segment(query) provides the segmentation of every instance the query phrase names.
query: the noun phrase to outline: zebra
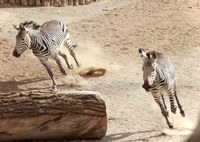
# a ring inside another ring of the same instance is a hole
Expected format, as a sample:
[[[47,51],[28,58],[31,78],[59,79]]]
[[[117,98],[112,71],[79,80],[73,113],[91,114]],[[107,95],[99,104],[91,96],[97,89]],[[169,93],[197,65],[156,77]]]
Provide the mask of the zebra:
[[[31,28],[35,30],[39,30],[41,27],[42,26],[36,23],[32,20],[28,21],[26,21],[22,23],[21,24],[25,27],[27,28]],[[15,26],[18,30],[19,30],[19,27]]]
[[[162,115],[165,117],[167,124],[169,128],[173,128],[173,124],[168,120],[169,114],[168,110],[167,112],[167,107],[165,103],[164,97],[164,93],[167,93],[169,96],[170,104],[171,108],[171,112],[175,114],[176,112],[177,107],[175,104],[175,99],[180,110],[180,114],[184,117],[185,117],[185,113],[178,99],[176,89],[176,80],[175,71],[172,65],[172,64],[167,56],[154,50],[146,53],[144,49],[140,48],[139,51],[140,54],[143,59],[143,68],[142,66],[144,83],[142,86],[147,92],[151,92],[153,96],[155,101],[159,106],[161,110]],[[162,102],[161,100],[162,97]]]
[[[66,25],[62,22],[57,20],[51,20],[53,21],[49,21],[45,22],[42,26],[38,25],[34,22],[33,21],[29,22],[20,23],[19,26],[14,25],[14,28],[18,30],[18,33],[16,37],[16,43],[15,47],[13,51],[13,56],[18,57],[20,57],[23,52],[28,49],[31,49],[33,53],[36,57],[38,57],[39,61],[43,64],[52,80],[53,84],[53,89],[57,90],[57,83],[55,77],[48,60],[50,58],[54,59],[59,67],[62,74],[67,75],[67,73],[63,66],[62,62],[61,61],[61,56],[65,61],[69,69],[73,67],[69,65],[68,60],[66,54],[62,51],[61,47],[62,47],[64,43],[66,44],[70,53],[70,54],[74,59],[78,67],[80,66],[73,49],[74,47],[71,43],[69,32]]]

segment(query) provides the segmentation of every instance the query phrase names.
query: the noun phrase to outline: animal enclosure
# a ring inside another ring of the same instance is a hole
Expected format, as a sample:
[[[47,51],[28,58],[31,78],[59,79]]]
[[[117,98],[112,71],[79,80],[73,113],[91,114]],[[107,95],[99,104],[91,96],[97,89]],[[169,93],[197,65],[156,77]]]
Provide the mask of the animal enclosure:
[[[3,5],[9,5],[13,6],[17,5],[26,6],[53,6],[57,7],[64,6],[69,6],[67,5],[71,6],[84,5],[90,4],[92,2],[98,2],[102,0],[0,0],[0,6]]]

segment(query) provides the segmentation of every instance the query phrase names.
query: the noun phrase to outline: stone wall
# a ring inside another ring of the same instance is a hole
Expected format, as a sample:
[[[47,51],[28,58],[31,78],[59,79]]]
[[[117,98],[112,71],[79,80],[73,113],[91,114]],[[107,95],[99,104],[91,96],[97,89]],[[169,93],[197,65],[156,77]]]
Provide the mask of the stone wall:
[[[98,2],[102,0],[0,0],[0,4],[1,6],[4,5],[8,5],[15,6],[13,5],[29,6],[54,6],[58,7],[63,6],[68,6],[66,5],[72,6],[83,5],[90,4],[92,2]]]

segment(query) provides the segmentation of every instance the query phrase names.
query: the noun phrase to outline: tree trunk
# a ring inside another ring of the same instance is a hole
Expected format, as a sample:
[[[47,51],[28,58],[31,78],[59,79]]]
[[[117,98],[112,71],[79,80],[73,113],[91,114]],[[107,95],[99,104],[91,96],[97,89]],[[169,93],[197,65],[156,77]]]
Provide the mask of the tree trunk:
[[[17,93],[17,92],[2,94],[0,94],[0,141],[27,140],[60,139],[64,140],[75,139],[99,139],[105,136],[107,128],[107,119],[105,102],[102,99],[100,94],[96,92],[84,91],[79,91],[69,92],[63,91],[56,93],[49,91],[40,91],[37,90],[29,92],[23,92]]]
[[[9,2],[9,0],[4,0],[4,4],[10,3]]]
[[[9,0],[9,2],[11,5],[15,5],[15,3],[16,5],[15,0]]]
[[[27,0],[21,0],[21,5],[25,6],[29,5],[28,4]]]
[[[73,5],[73,0],[68,0],[68,5],[71,6]]]
[[[20,0],[16,0],[16,5],[20,5],[20,3],[21,5]]]
[[[85,4],[90,4],[90,0],[85,0]]]
[[[79,2],[79,0],[73,0],[73,4],[74,6],[78,6]]]
[[[0,4],[4,4],[4,0],[0,0]]]
[[[61,5],[62,7],[66,6],[66,0],[59,0],[61,1]]]
[[[42,4],[41,5],[41,0],[36,0],[36,6],[41,6]]]
[[[85,0],[79,0],[79,5],[85,5]]]
[[[29,0],[28,3],[29,6],[35,6],[36,4],[36,0]]]

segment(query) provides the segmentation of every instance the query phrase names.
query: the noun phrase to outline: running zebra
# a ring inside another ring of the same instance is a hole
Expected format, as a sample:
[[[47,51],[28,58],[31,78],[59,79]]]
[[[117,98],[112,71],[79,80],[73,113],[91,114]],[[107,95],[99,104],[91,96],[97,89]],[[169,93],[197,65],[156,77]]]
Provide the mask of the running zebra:
[[[57,89],[57,84],[53,73],[50,65],[48,59],[51,58],[55,60],[59,67],[61,72],[65,75],[67,75],[67,73],[63,66],[62,62],[61,61],[61,56],[65,61],[69,69],[73,67],[69,65],[67,57],[61,48],[65,42],[71,55],[74,59],[78,67],[79,65],[74,52],[73,49],[74,46],[71,44],[70,37],[68,30],[65,24],[60,21],[54,20],[53,21],[49,21],[44,23],[42,26],[38,25],[34,22],[33,21],[21,23],[19,26],[14,25],[14,28],[18,30],[18,33],[16,37],[16,44],[13,52],[13,56],[18,57],[27,49],[31,49],[33,53],[40,61],[45,67],[47,71],[53,82],[53,89]]]
[[[143,77],[144,83],[142,86],[147,92],[151,91],[155,101],[156,101],[160,108],[162,114],[165,118],[169,128],[173,128],[173,124],[168,120],[169,113],[168,113],[164,98],[164,93],[168,93],[170,102],[171,108],[171,112],[175,114],[177,106],[175,104],[175,99],[180,110],[180,114],[184,117],[185,115],[184,111],[178,99],[176,91],[176,80],[175,71],[170,61],[167,56],[161,53],[159,53],[155,51],[151,51],[147,53],[145,53],[144,49],[139,48],[139,52],[140,53],[143,60],[143,69],[142,67],[143,73]],[[161,100],[162,97],[162,102]]]
[[[32,20],[30,21],[26,21],[22,23],[21,23],[24,27],[29,28],[36,30],[39,30],[41,26],[42,25],[39,25],[33,21]],[[16,27],[18,31],[19,29],[19,27],[14,25],[15,27],[15,29]]]

